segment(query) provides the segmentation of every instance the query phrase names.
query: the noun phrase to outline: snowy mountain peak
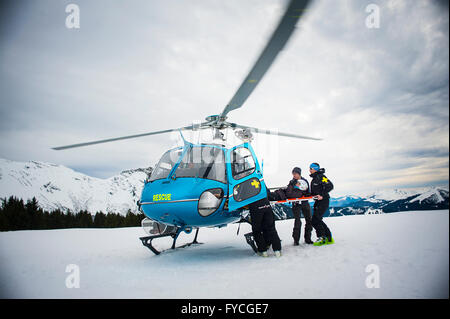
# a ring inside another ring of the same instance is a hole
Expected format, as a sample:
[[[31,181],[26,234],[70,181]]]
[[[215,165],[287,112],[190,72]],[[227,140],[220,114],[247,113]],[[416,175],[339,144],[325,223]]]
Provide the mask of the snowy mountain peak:
[[[368,199],[377,200],[384,200],[389,201],[405,199],[409,197],[437,191],[442,190],[448,192],[448,187],[442,186],[437,187],[436,185],[431,187],[414,188],[396,189],[392,189],[378,190],[364,197]]]
[[[449,192],[446,190],[437,188],[433,188],[419,195],[413,199],[408,202],[412,203],[418,201],[419,201],[420,204],[423,201],[429,200],[427,201],[434,203],[439,203],[444,202],[449,196]]]
[[[137,212],[136,202],[139,198],[145,180],[151,172],[152,168],[141,168],[122,171],[120,174],[107,179],[102,179],[89,176],[60,165],[34,161],[26,162],[17,162],[4,159],[0,159],[0,198],[6,198],[13,196],[26,200],[36,197],[41,207],[46,210],[60,209],[64,211],[70,210],[74,212],[85,210],[94,213],[98,211],[126,214],[128,210]]]
[[[152,172],[153,168],[151,167],[147,167],[149,168],[140,168],[134,169],[124,170],[119,174],[128,176],[137,173],[143,173],[147,175],[149,177]]]

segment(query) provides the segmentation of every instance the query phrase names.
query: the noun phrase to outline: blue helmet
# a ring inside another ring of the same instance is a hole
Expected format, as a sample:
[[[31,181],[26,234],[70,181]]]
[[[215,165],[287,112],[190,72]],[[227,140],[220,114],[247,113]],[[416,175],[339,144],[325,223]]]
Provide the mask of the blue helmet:
[[[320,165],[317,163],[312,163],[310,166],[310,168],[315,170],[318,171],[320,170]]]

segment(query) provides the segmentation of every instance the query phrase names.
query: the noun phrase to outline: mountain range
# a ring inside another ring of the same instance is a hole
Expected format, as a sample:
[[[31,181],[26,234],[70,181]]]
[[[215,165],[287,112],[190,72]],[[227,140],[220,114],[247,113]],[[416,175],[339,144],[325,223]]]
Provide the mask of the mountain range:
[[[448,187],[443,186],[435,187],[428,187],[408,189],[396,189],[380,191],[363,196],[356,196],[352,195],[333,198],[330,198],[330,207],[324,216],[329,217],[349,215],[373,214],[388,213],[406,211],[429,210],[436,210],[449,209],[449,192]],[[286,219],[293,218],[291,207],[289,204],[277,204],[274,209],[278,219]]]
[[[144,181],[152,172],[152,167],[126,170],[111,178],[103,179],[92,177],[73,170],[64,166],[35,161],[23,162],[0,159],[0,198],[6,198],[13,196],[26,200],[35,197],[42,208],[48,211],[57,210],[77,212],[83,210],[93,213],[101,211],[105,213],[110,212],[125,214],[129,211],[136,213],[138,209],[136,204],[144,185]],[[448,186],[443,187],[428,187],[412,189],[402,189],[384,190],[363,196],[357,196],[351,195],[331,198],[329,211],[325,216],[335,216],[395,212],[413,210],[449,209],[449,193]],[[274,211],[278,219],[292,218],[292,213],[290,205],[274,205]]]
[[[101,211],[105,213],[111,212],[125,215],[130,210],[134,213],[139,212],[136,203],[140,196],[144,185],[144,181],[151,172],[153,168],[142,168],[126,170],[117,175],[107,179],[95,178],[75,171],[64,166],[35,161],[21,162],[0,159],[0,198],[8,198],[12,196],[26,200],[36,197],[41,208],[48,211],[57,210],[77,212],[83,210],[93,213]]]

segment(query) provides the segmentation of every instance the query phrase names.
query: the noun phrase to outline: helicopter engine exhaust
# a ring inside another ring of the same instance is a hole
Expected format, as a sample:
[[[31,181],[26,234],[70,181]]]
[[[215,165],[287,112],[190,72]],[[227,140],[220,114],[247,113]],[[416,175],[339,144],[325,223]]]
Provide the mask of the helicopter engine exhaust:
[[[240,139],[245,142],[249,142],[253,141],[254,137],[250,130],[246,129],[241,129],[243,130],[239,130],[235,131],[235,135]]]

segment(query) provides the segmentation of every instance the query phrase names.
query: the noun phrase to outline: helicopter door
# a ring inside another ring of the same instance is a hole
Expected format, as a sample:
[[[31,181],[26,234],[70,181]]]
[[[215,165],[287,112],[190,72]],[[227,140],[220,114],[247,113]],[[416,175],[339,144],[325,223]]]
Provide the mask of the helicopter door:
[[[230,211],[238,209],[267,196],[267,193],[261,170],[258,163],[254,152],[250,144],[245,143],[232,148],[227,151],[227,171],[229,186],[229,197],[228,206]]]

